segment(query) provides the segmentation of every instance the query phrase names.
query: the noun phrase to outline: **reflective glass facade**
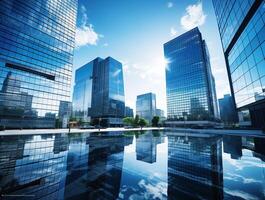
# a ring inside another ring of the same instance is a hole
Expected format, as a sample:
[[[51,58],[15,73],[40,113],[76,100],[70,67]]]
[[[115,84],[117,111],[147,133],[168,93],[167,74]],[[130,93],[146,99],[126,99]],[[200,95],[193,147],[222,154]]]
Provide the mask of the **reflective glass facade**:
[[[73,96],[73,106],[74,116],[78,118],[82,118],[84,121],[88,121],[101,118],[101,123],[103,126],[122,125],[122,119],[125,115],[125,105],[124,86],[123,77],[122,64],[116,60],[108,56],[106,59],[97,58],[80,68],[76,72],[74,93]]]
[[[165,116],[164,111],[160,109],[156,109],[156,115],[160,117],[160,118],[164,118]]]
[[[228,44],[232,41],[233,37],[243,21],[246,15],[255,1],[256,0],[233,0],[235,1],[227,0],[213,0],[213,2],[215,9],[216,15],[218,22],[218,26],[220,31],[220,35],[222,39],[223,46],[225,49],[230,45]]]
[[[164,55],[168,62],[168,65],[166,69],[166,81],[167,103],[168,120],[180,121],[187,120],[192,121],[213,120],[218,117],[218,113],[214,78],[212,74],[207,47],[205,42],[202,38],[201,34],[198,28],[195,28],[164,44]]]
[[[125,117],[134,117],[134,114],[133,109],[127,106],[125,108]]]
[[[227,124],[230,124],[238,122],[238,118],[235,105],[233,100],[231,96],[229,94],[225,94],[223,98],[219,99],[218,99],[220,111],[220,117],[223,122]]]
[[[140,95],[137,96],[136,107],[136,114],[140,117],[145,119],[150,123],[153,117],[156,116],[156,95],[152,93],[148,93]]]
[[[92,83],[93,67],[94,61],[92,61],[76,70],[75,77],[75,82],[73,96],[73,116],[78,119],[81,119],[85,121],[90,121],[90,116],[88,112],[90,112],[91,108],[92,94]]]
[[[265,58],[265,2],[261,0],[238,0],[234,1],[222,0],[213,0],[215,10],[220,33],[227,65],[231,89],[237,107],[239,111],[250,110],[252,125],[259,127],[263,124],[265,124]]]
[[[1,0],[0,3],[0,125],[11,128],[25,127],[26,128],[51,128],[55,126],[55,118],[58,114],[60,101],[69,101],[70,96],[73,53],[75,42],[75,28],[77,5],[77,0],[71,0],[58,1],[48,0],[38,0],[34,1],[30,0]]]

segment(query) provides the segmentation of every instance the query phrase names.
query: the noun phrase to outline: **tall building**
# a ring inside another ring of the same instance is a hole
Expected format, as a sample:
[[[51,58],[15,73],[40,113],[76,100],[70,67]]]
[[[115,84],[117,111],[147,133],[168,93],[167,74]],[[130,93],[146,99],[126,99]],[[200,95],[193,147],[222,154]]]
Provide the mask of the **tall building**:
[[[225,94],[223,98],[219,99],[218,98],[220,113],[220,117],[223,122],[227,124],[236,123],[238,120],[237,112],[236,111],[234,102],[232,98],[229,94]]]
[[[156,109],[156,117],[157,115],[160,119],[161,120],[165,120],[166,119],[165,115],[164,110],[160,109]]]
[[[75,37],[77,5],[77,0],[53,1],[48,0],[34,1],[28,1],[18,0],[14,1],[6,0],[0,1],[0,126],[4,126],[8,128],[51,128],[55,127],[55,116],[58,115],[60,101],[70,101],[70,96],[73,53],[75,43]]]
[[[59,124],[57,124],[57,127],[63,128],[67,128],[68,124],[69,126],[69,121],[71,116],[72,110],[72,103],[67,101],[60,101],[59,108],[58,118],[59,120]]]
[[[232,95],[236,105],[239,116],[240,124],[248,124],[248,120],[251,119],[249,125],[261,128],[265,123],[265,52],[265,14],[264,10],[265,4],[264,0],[237,0],[233,1],[225,0],[213,0],[213,4],[217,19],[220,35],[222,42],[227,68]]]
[[[101,125],[106,126],[122,126],[123,124],[122,119],[125,114],[125,106],[124,87],[122,65],[120,62],[108,56],[106,59],[97,58],[85,65],[80,68],[76,71],[74,92],[73,95],[73,114],[75,117],[83,119],[85,121],[97,120],[101,119]]]
[[[92,92],[92,87],[93,67],[95,59],[76,70],[75,75],[75,80],[73,96],[72,104],[73,108],[73,115],[76,119],[85,121],[86,122],[90,122],[91,120],[91,112]]]
[[[134,114],[133,109],[127,106],[125,108],[125,117],[134,117]]]
[[[58,113],[59,118],[63,119],[61,118],[65,117],[70,118],[71,114],[72,107],[72,103],[67,101],[60,101],[59,108],[59,115]]]
[[[156,114],[156,95],[153,93],[148,93],[140,95],[137,96],[136,107],[136,114],[140,117],[145,119],[150,123],[152,119]]]
[[[197,27],[187,32],[164,44],[164,54],[167,61],[168,59],[168,65],[166,71],[166,81],[167,103],[168,123],[173,124],[182,124],[186,121],[196,121],[195,123],[199,123],[198,121],[206,121],[204,122],[212,121],[216,118],[218,118],[218,112],[214,78],[212,74],[209,58],[209,55],[207,47],[198,28]]]

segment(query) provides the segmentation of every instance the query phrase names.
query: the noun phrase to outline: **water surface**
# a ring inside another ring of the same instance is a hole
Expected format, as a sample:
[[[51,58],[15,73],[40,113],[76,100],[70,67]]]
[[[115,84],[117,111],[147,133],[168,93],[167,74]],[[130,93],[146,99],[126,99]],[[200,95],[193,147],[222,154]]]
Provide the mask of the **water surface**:
[[[265,193],[265,138],[260,138],[233,136],[227,136],[203,134],[193,134],[170,132],[146,131],[148,132],[120,132],[108,134],[62,134],[11,136],[0,136],[0,199],[91,199],[109,200],[116,199],[129,199],[133,200],[146,199],[264,199]]]

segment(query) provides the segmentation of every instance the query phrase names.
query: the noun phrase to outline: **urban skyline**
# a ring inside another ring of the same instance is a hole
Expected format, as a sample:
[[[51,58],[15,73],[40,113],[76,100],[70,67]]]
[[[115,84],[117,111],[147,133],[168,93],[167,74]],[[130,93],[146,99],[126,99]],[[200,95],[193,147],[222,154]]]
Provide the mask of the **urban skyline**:
[[[265,0],[125,0],[0,0],[0,199],[48,199],[52,200],[89,199],[93,200],[160,199],[264,199],[265,191]]]
[[[62,115],[62,108],[71,108],[70,102],[72,94],[76,92],[71,90],[71,75],[76,73],[73,67],[74,60],[80,60],[89,56],[81,56],[75,59],[73,53],[85,48],[98,47],[99,41],[105,38],[104,34],[98,34],[90,21],[89,14],[95,9],[87,10],[87,4],[81,0],[78,4],[75,0],[70,0],[63,5],[68,9],[69,16],[63,18],[61,11],[54,11],[53,8],[61,4],[44,2],[37,5],[45,14],[31,10],[34,16],[41,16],[38,20],[25,17],[25,23],[18,19],[19,26],[15,26],[13,31],[2,19],[3,30],[1,63],[2,67],[0,104],[1,110],[1,123],[4,127],[21,128],[39,128],[44,127],[49,128],[56,127],[55,119]],[[197,101],[195,98],[189,100],[191,105],[204,103],[200,101],[207,101],[208,106],[202,105],[205,111],[210,113],[212,119],[219,118],[216,96],[220,97],[230,93],[220,89],[220,81],[216,83],[214,77],[218,79],[222,78],[221,82],[225,84],[225,76],[229,81],[230,87],[224,87],[232,91],[231,95],[236,104],[237,111],[239,116],[239,125],[252,125],[257,128],[262,128],[264,123],[265,73],[263,68],[265,51],[263,35],[264,31],[264,2],[260,0],[252,1],[246,1],[241,5],[238,1],[234,3],[215,0],[210,3],[205,0],[206,9],[204,11],[203,1],[199,1],[193,4],[188,4],[184,13],[180,18],[180,26],[182,30],[178,32],[171,27],[170,33],[173,38],[167,41],[173,41],[197,28],[201,29],[206,26],[207,12],[215,11],[220,37],[217,41],[222,42],[223,55],[228,74],[222,73],[222,76],[213,76],[211,67],[212,63],[211,54],[215,48],[207,48],[205,40],[201,40],[205,60],[206,80],[207,99]],[[107,57],[124,54],[135,56],[144,56],[143,61],[150,64],[159,57],[159,62],[153,63],[150,69],[145,68],[144,65],[128,65],[123,58],[119,59],[120,70],[122,77],[117,81],[107,81],[109,91],[114,90],[122,94],[114,94],[115,98],[122,98],[123,104],[120,118],[124,117],[125,111],[125,105],[133,108],[136,112],[135,99],[139,94],[150,92],[156,94],[158,107],[165,110],[170,119],[182,117],[180,113],[188,113],[187,109],[172,107],[171,103],[187,105],[187,102],[178,102],[174,99],[169,99],[168,88],[168,73],[174,64],[166,49],[170,42],[164,43],[164,56],[159,56],[150,60],[149,55],[159,52],[155,49],[140,53],[144,50],[143,46],[148,46],[149,38],[142,36],[141,29],[135,29],[133,34],[137,33],[137,37],[131,38],[130,34],[122,45],[126,50],[122,48],[114,52],[107,42],[103,44],[99,54],[104,53],[104,49],[111,49],[111,53]],[[4,2],[5,9],[1,13],[11,24],[15,22],[10,15],[9,11],[17,6],[25,6],[26,10],[20,13],[17,7],[15,15],[21,18],[32,9],[30,3],[12,3]],[[96,100],[92,98],[90,103],[94,105],[92,114],[96,117],[107,117],[99,111],[108,107],[108,102],[100,98]],[[98,74],[87,77],[93,80],[93,88],[90,90],[94,96],[101,95],[101,86],[95,89],[95,80],[105,72],[99,69]],[[28,35],[23,27],[28,27],[34,39],[33,45],[29,43]],[[171,10],[177,6],[176,2],[172,1],[162,7]],[[158,2],[151,6],[145,2],[143,7],[148,6],[152,9],[158,9],[162,4]],[[130,39],[140,39],[144,39],[143,43],[130,44]],[[159,44],[159,39],[164,38],[162,35],[153,39],[153,45]],[[144,24],[151,20],[148,13],[143,13],[147,16],[143,18]],[[14,42],[13,35],[21,32],[21,38]],[[113,44],[119,46],[122,38],[118,36]],[[163,17],[163,23],[158,21],[157,25],[167,24],[167,17]],[[157,77],[155,73],[164,76],[166,71],[166,81]],[[130,2],[129,4],[133,9],[140,4]],[[122,22],[109,20],[104,25]],[[162,99],[166,96],[162,94],[166,88],[167,94],[167,102]],[[120,31],[114,28],[106,32],[110,33]],[[182,95],[189,99],[188,94],[178,94],[179,99]],[[137,44],[139,51],[131,52]],[[26,55],[28,49],[32,51],[32,56]],[[127,31],[131,26],[124,26],[122,30]],[[84,111],[88,113],[89,106],[85,105]],[[132,82],[128,83],[126,79],[128,74]],[[167,109],[159,105],[167,103]],[[110,18],[117,14],[107,13]],[[40,59],[40,57],[44,52],[48,54]],[[126,6],[120,2],[119,6],[123,6],[126,11]],[[34,23],[39,25],[37,29],[33,27]],[[174,83],[178,89],[183,86]],[[89,6],[99,6],[92,2]],[[144,92],[136,93],[139,88]],[[119,81],[122,85],[122,90],[118,85]],[[192,56],[199,56],[199,51]],[[44,50],[34,46],[42,46]],[[140,60],[136,58],[134,62],[139,62]],[[177,111],[172,115],[172,109]],[[152,25],[147,32],[153,29]],[[214,87],[217,86],[217,95]],[[209,34],[214,35],[218,38],[218,34]],[[103,77],[99,83],[105,80]],[[68,111],[63,115],[69,115]],[[184,3],[178,5],[183,7]],[[8,42],[3,41],[5,37]],[[174,78],[176,82],[181,81]],[[74,104],[79,106],[80,102]],[[57,29],[52,32],[52,28]],[[60,35],[65,32],[65,36]],[[86,49],[86,54],[90,51]],[[189,79],[194,79],[193,75]],[[187,82],[184,87],[188,87]],[[101,99],[103,103],[97,101]],[[240,12],[236,13],[237,8]],[[68,23],[69,27],[65,28]]]
[[[80,0],[77,24],[77,32],[76,39],[77,45],[74,56],[74,71],[82,65],[98,56],[106,57],[113,56],[122,62],[124,67],[125,97],[126,104],[136,110],[136,96],[143,93],[152,92],[156,94],[158,107],[166,111],[165,70],[166,62],[163,55],[163,44],[179,35],[198,25],[209,47],[210,54],[213,73],[216,78],[217,97],[220,98],[225,94],[230,94],[223,53],[214,11],[211,1],[159,1],[155,2],[147,1],[141,2],[141,8],[134,14],[125,14],[126,9],[139,9],[139,2],[135,1],[124,2],[118,1],[114,3],[106,3],[106,7],[110,7],[113,9],[107,9],[101,6],[101,2],[93,1],[88,2]],[[103,14],[110,19],[104,22],[96,16]],[[151,12],[158,12],[158,16],[163,17],[159,19],[155,16],[151,15]],[[86,33],[86,37],[80,37]],[[150,38],[148,34],[154,34]],[[118,26],[123,27],[119,30]],[[156,31],[157,27],[160,31]]]

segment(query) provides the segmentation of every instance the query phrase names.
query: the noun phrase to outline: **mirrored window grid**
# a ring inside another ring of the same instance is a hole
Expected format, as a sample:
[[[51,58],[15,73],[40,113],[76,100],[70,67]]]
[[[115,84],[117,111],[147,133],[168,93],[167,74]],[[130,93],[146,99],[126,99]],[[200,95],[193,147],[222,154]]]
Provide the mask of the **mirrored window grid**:
[[[228,59],[231,75],[236,103],[238,108],[260,100],[265,98],[265,14],[264,10],[265,5],[264,0],[262,4],[259,8],[246,27],[229,53]]]
[[[140,116],[139,117],[146,119],[148,122],[152,122],[151,121],[154,116],[156,116],[156,95],[152,93],[148,93],[146,94],[139,95],[137,96],[136,105],[136,114]]]
[[[166,81],[167,103],[168,120],[210,120],[215,118],[217,114],[216,98],[214,79],[211,72],[210,65],[207,53],[206,45],[202,38],[198,28],[195,28],[172,40],[165,44],[164,45],[164,53],[168,63],[166,71]]]
[[[215,8],[216,17],[217,19],[221,37],[224,49],[226,49],[234,36],[234,35],[244,19],[244,18],[248,12],[255,1],[256,0],[238,0],[234,1],[228,0],[213,0],[213,4]]]
[[[42,0],[31,1],[17,0],[15,1],[3,0],[0,3],[0,119],[1,117],[0,125],[15,127],[26,127],[30,128],[39,127],[54,127],[55,123],[55,116],[58,114],[60,101],[69,101],[70,96],[73,55],[74,45],[75,26],[77,7],[77,0],[71,0],[60,1]]]
[[[125,103],[124,88],[123,73],[122,64],[118,61],[110,57],[105,58],[107,59],[97,58],[85,65],[76,70],[75,83],[73,97],[73,114],[75,118],[81,119],[87,122],[91,120],[100,118],[104,119],[104,124],[109,125],[111,124],[120,125],[122,124],[122,119],[125,114]]]

